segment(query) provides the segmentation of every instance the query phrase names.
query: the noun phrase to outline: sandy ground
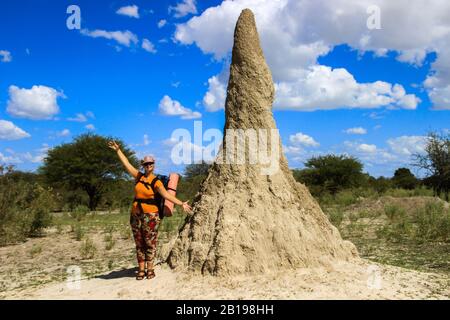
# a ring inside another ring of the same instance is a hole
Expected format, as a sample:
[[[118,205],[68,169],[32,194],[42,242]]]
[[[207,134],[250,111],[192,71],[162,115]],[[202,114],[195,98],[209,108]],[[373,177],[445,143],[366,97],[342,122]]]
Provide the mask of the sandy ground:
[[[10,292],[7,299],[448,299],[450,295],[449,277],[443,275],[417,272],[395,267],[378,265],[362,260],[355,263],[340,263],[326,268],[306,269],[300,269],[288,272],[249,276],[239,275],[229,278],[220,278],[208,276],[197,276],[187,273],[171,271],[166,265],[161,266],[156,269],[157,277],[151,280],[135,281],[135,269],[131,268],[113,271],[95,278],[70,281],[48,285],[37,289],[28,289]]]
[[[94,259],[81,260],[79,250],[83,241],[75,241],[73,233],[66,230],[60,234],[51,231],[46,237],[29,239],[23,243],[0,248],[0,299],[450,299],[450,274],[442,272],[429,273],[375,263],[361,258],[352,263],[339,263],[325,268],[303,269],[260,275],[239,275],[229,278],[193,275],[182,271],[173,271],[166,265],[158,266],[156,270],[157,277],[151,280],[135,281],[134,246],[130,235],[124,238],[122,233],[114,232],[115,246],[110,250],[105,249],[105,233],[100,230],[91,230],[87,235],[94,241],[98,251]],[[79,266],[82,270],[82,277],[80,281],[72,281],[68,278],[67,267],[71,265]],[[158,253],[165,257],[172,244],[168,242],[160,247]],[[374,205],[370,203],[368,210]]]

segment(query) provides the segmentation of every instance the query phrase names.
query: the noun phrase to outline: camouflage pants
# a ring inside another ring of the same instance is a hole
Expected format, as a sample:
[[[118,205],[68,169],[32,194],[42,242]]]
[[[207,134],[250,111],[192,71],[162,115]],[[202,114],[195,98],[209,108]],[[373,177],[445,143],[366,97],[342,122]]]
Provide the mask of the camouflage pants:
[[[154,260],[156,255],[157,239],[158,228],[160,221],[158,213],[137,213],[139,214],[132,213],[130,218],[130,222],[136,246],[137,258],[138,262],[142,262],[146,261],[152,263]]]

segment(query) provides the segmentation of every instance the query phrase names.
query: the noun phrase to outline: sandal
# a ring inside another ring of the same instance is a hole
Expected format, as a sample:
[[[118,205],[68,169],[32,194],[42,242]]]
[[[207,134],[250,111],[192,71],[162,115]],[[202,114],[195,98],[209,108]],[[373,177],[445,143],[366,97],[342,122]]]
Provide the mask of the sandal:
[[[156,276],[154,270],[148,270],[147,273],[147,279],[151,279],[155,277]]]
[[[143,270],[139,270],[136,276],[136,280],[143,280],[146,275],[146,272]]]

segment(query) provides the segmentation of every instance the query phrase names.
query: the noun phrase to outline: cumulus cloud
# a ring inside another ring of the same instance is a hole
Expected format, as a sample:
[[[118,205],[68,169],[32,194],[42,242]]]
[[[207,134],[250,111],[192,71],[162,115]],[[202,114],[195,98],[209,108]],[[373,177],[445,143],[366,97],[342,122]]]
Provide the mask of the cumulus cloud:
[[[315,65],[309,68],[304,77],[300,78],[296,81],[288,82],[283,81],[279,82],[275,85],[276,93],[276,100],[274,106],[281,109],[287,109],[311,111],[315,110],[324,109],[328,110],[342,108],[377,108],[385,106],[394,106],[405,109],[415,109],[421,100],[414,95],[410,94],[406,94],[402,86],[398,84],[392,85],[386,82],[378,81],[371,83],[358,83],[354,78],[346,69],[340,68],[332,69],[331,67]]]
[[[345,43],[362,53],[372,51],[376,57],[383,57],[390,51],[395,52],[399,61],[418,66],[422,65],[427,54],[431,52],[437,52],[437,59],[432,65],[432,71],[424,84],[436,109],[450,109],[450,21],[446,14],[450,9],[450,2],[435,0],[426,3],[418,1],[412,3],[406,0],[393,1],[383,0],[338,0],[331,2],[324,0],[313,1],[309,0],[240,0],[230,1],[226,0],[216,7],[209,8],[200,15],[192,18],[185,23],[177,25],[174,37],[180,43],[189,45],[194,43],[205,53],[212,54],[219,60],[227,56],[231,50],[235,22],[242,9],[248,7],[254,11],[264,53],[276,83],[283,85],[282,97],[291,109],[297,101],[306,102],[306,110],[313,110],[312,102],[315,95],[304,96],[303,91],[312,77],[321,76],[325,86],[340,78],[345,84],[354,86],[352,92],[356,97],[350,100],[351,107],[376,107],[393,105],[406,109],[415,109],[420,100],[414,95],[405,93],[400,97],[394,97],[394,84],[388,84],[392,91],[387,94],[378,92],[379,87],[378,82],[363,84],[357,83],[352,75],[342,69],[326,70],[317,65],[318,57],[327,54],[334,46]],[[382,32],[367,28],[367,8],[373,5],[380,7]],[[350,99],[341,97],[346,93],[327,92],[326,98],[316,101],[329,109],[340,107]],[[374,96],[374,102],[366,101],[367,96]],[[346,86],[341,85],[336,90],[344,90]],[[282,105],[278,98],[278,106]]]
[[[361,143],[360,142],[344,141],[343,145],[343,149],[346,154],[354,156],[364,162],[364,164],[369,166],[378,165],[385,165],[389,164],[394,165],[404,164],[404,160],[403,160],[389,150],[382,148],[380,148],[373,144]]]
[[[159,104],[159,110],[161,114],[171,116],[181,116],[182,119],[196,119],[201,117],[201,113],[192,110],[181,105],[180,102],[171,99],[169,96],[165,95],[161,100]]]
[[[374,153],[378,150],[377,149],[376,145],[370,144],[366,144],[362,143],[357,146],[356,150],[363,153]]]
[[[138,36],[128,30],[122,31],[111,31],[99,30],[99,29],[91,31],[87,29],[82,29],[80,34],[94,38],[105,38],[110,40],[114,40],[120,44],[130,48],[131,43],[136,44],[139,42]]]
[[[169,9],[169,13],[174,12],[174,17],[176,18],[180,18],[185,16],[189,14],[196,14],[197,12],[196,4],[196,0],[183,0],[183,1],[179,3],[175,6],[170,6]]]
[[[317,146],[321,145],[310,136],[299,132],[293,135],[290,135],[289,140],[292,144],[297,145],[301,145],[307,147],[319,147]]]
[[[0,120],[0,140],[17,140],[25,138],[31,137],[30,134],[29,134],[9,121],[4,120]]]
[[[65,97],[62,93],[50,87],[39,85],[35,85],[30,89],[22,88],[12,85],[9,88],[9,100],[7,106],[7,112],[12,116],[36,120],[43,119],[50,119],[59,112],[59,107],[57,103],[57,97]]]
[[[424,136],[400,136],[402,137],[392,138],[387,141],[387,143],[392,150],[399,155],[406,156],[410,156],[417,153],[424,153],[427,141],[427,138]]]
[[[144,38],[142,42],[142,48],[146,51],[152,53],[156,53],[157,51],[154,46],[153,43],[149,41],[150,40]]]
[[[137,5],[129,5],[131,6],[126,6],[119,8],[116,12],[117,14],[135,18],[139,18],[139,9]]]
[[[212,112],[217,111],[224,108],[226,96],[226,86],[225,84],[227,80],[224,79],[225,77],[223,73],[218,76],[211,77],[208,81],[208,89],[207,93],[203,96],[203,104],[208,112]],[[219,76],[222,78],[222,80],[220,80]]]
[[[3,62],[10,62],[12,61],[12,57],[10,52],[6,50],[0,50],[0,57],[1,57],[0,61]]]
[[[94,125],[93,124],[89,124],[85,126],[86,129],[91,130],[95,130],[96,129]]]
[[[359,127],[353,127],[355,128],[350,128],[345,130],[345,133],[350,134],[363,135],[367,133],[367,130],[365,128]]]

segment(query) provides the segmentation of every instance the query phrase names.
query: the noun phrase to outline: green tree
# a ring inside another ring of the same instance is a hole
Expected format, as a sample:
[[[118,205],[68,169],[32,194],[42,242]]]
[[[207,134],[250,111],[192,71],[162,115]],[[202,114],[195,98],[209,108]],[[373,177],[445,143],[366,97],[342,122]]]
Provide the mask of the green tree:
[[[312,187],[316,194],[319,193],[328,192],[334,195],[339,191],[343,189],[357,187],[366,180],[364,175],[362,172],[363,166],[360,161],[353,157],[342,155],[326,155],[311,158],[305,162],[305,169],[294,172],[294,177],[299,181],[305,183],[308,187]]]
[[[200,163],[196,163],[188,165],[185,168],[184,177],[188,179],[198,176],[206,176],[209,169],[211,165],[203,161]]]
[[[43,166],[38,170],[44,175],[46,182],[56,188],[62,187],[68,190],[82,190],[89,196],[89,208],[94,211],[105,192],[105,187],[111,180],[126,178],[127,174],[115,153],[111,149],[107,147],[107,142],[112,138],[109,138],[89,133],[76,137],[73,142],[60,145],[50,150],[44,161]],[[113,139],[120,145],[123,152],[134,165],[138,167],[138,162],[132,151],[125,147],[124,143],[117,139]]]
[[[447,202],[449,198],[450,186],[450,134],[444,135],[432,132],[427,135],[427,139],[425,149],[425,153],[423,154],[418,153],[413,155],[414,165],[426,171],[426,175],[424,182],[432,187],[435,195],[440,196],[444,192]]]
[[[400,188],[411,190],[415,188],[418,184],[418,180],[411,172],[408,168],[400,168],[395,171],[392,181],[395,187]]]
[[[186,166],[183,176],[179,183],[177,188],[179,196],[182,198],[193,199],[199,190],[202,183],[206,177],[209,169],[211,165],[203,161],[204,162],[192,164]]]

